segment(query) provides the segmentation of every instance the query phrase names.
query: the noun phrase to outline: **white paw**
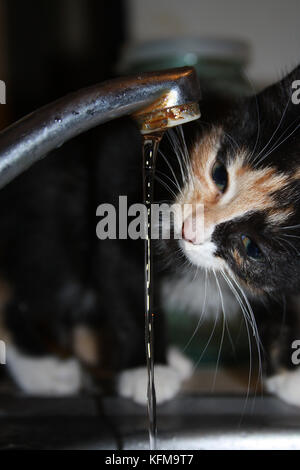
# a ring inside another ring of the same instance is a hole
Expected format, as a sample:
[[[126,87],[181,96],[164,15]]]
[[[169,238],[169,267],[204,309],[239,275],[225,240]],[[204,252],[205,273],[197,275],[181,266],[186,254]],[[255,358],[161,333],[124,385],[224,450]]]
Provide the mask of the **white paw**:
[[[139,404],[146,404],[147,400],[147,389],[148,379],[147,370],[144,366],[140,368],[126,370],[120,373],[118,380],[118,392],[121,396],[132,399]],[[154,375],[157,405],[174,397],[180,388],[181,380],[179,375],[175,370],[170,367],[161,365],[157,365],[155,368]]]
[[[169,366],[157,364],[154,368],[154,376],[157,405],[173,398],[179,391],[182,381],[190,376],[193,368],[192,363],[175,348],[170,348],[167,355]],[[145,404],[147,401],[147,394],[148,376],[146,367],[139,368],[126,370],[119,374],[117,386],[118,392],[121,396],[132,399],[139,404]]]
[[[168,351],[167,356],[167,360],[170,366],[177,371],[180,376],[181,379],[184,380],[188,379],[193,373],[194,367],[192,361],[189,359],[184,355],[175,347],[171,347]]]
[[[82,382],[81,371],[79,364],[75,359],[61,360],[51,356],[37,358],[24,355],[17,350],[14,346],[10,345],[7,348],[7,365],[12,376],[20,388],[26,393],[33,395],[41,395],[62,396],[75,394],[79,391]]]
[[[292,371],[288,371],[282,372],[269,378],[265,380],[265,384],[266,390],[273,394],[274,394],[284,401],[290,404],[295,405],[300,407],[300,368]]]

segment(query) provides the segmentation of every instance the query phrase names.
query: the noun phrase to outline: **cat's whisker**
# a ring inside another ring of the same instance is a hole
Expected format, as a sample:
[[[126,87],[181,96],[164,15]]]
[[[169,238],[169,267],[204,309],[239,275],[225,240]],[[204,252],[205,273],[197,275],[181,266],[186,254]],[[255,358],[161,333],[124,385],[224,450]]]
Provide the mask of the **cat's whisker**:
[[[219,318],[219,314],[217,314],[215,320],[214,325],[210,335],[204,348],[199,358],[195,363],[194,366],[194,370],[196,370],[202,359],[209,345],[210,344],[216,329],[217,323]]]
[[[279,227],[277,228],[281,230],[284,229],[293,229],[300,228],[300,224],[296,225],[290,226],[285,226]]]
[[[188,185],[189,181],[195,189],[195,177],[191,167],[190,159],[188,150],[186,144],[182,128],[182,126],[179,126],[174,129],[170,129],[168,134],[169,140],[172,146],[177,158],[179,164],[182,169],[182,162],[184,165],[184,182]],[[179,133],[179,127],[181,131],[181,140],[175,132]]]
[[[255,157],[253,161],[255,162],[263,152],[267,149],[269,145],[272,141],[280,127],[284,118],[289,105],[291,100],[291,95],[285,107],[284,111],[278,124],[276,128],[271,137],[267,143],[263,148]]]
[[[183,145],[183,146],[184,153],[185,159],[187,162],[189,158],[189,154],[185,138],[183,128],[182,126],[178,126],[174,129],[176,129],[178,134],[180,135],[181,141]]]
[[[286,237],[296,238],[300,239],[300,236],[289,234],[281,234]]]
[[[272,148],[256,163],[256,167],[259,163],[260,165],[265,159],[266,158],[279,147],[288,139],[295,133],[300,126],[300,124],[298,124],[294,130],[286,137],[280,142],[278,144],[279,139],[281,139],[287,131],[291,125],[285,130],[278,140],[277,140]],[[299,118],[295,119],[298,120],[298,119]]]
[[[186,266],[189,266],[189,262],[184,254],[181,249],[176,250],[172,251],[172,253],[166,253],[164,252],[162,253],[165,264],[163,266],[163,270],[165,267],[172,266],[174,269],[174,256],[180,265],[180,269],[184,270]],[[184,262],[181,261],[184,260]]]
[[[167,136],[169,141],[176,156],[178,164],[181,170],[182,176],[183,181],[186,182],[187,165],[188,163],[186,156],[182,147],[182,145],[178,139],[173,129],[169,129]]]
[[[156,173],[160,174],[160,175],[165,177],[175,188],[176,189],[179,191],[181,191],[181,188],[178,187],[176,182],[171,179],[168,175],[163,172],[159,170],[156,170]]]
[[[299,121],[299,116],[297,116],[287,127],[278,138],[275,142],[270,150],[271,152],[276,145],[291,128]]]
[[[221,336],[220,345],[217,358],[214,376],[212,388],[212,391],[214,391],[216,382],[217,374],[219,366],[220,358],[224,340],[225,332],[225,322],[226,324],[225,315],[225,309],[224,304],[223,297],[218,279],[215,271],[213,268],[213,272],[215,279],[219,292],[221,303],[221,308],[223,320],[222,325],[222,331]]]
[[[173,148],[176,152],[178,157],[185,165],[186,166],[188,162],[187,157],[188,156],[184,148],[184,144],[181,138],[181,140],[180,140],[178,132],[177,126],[174,128],[169,129],[169,134],[171,145],[172,143]],[[180,126],[178,126],[178,127],[182,127]]]
[[[186,184],[187,180],[186,171],[185,162],[183,158],[180,158],[180,156],[178,152],[179,149],[178,145],[175,145],[172,139],[172,136],[169,131],[167,134],[170,144],[171,142],[172,149],[176,157],[178,165],[179,165],[181,176],[183,183]]]
[[[222,131],[222,135],[227,138],[230,142],[231,146],[232,147],[234,151],[238,151],[238,152],[242,153],[243,150],[234,138],[229,134],[223,130]],[[212,127],[212,124],[205,121],[199,120],[197,121],[195,121],[195,123],[201,126],[202,124]],[[234,149],[232,144],[234,144],[236,148],[235,147]]]
[[[183,148],[183,155],[185,162],[186,167],[189,173],[190,169],[191,171],[190,158],[189,151],[187,146],[186,141],[184,134],[183,126],[178,126],[175,128],[180,137],[180,138]],[[194,178],[194,175],[192,171],[191,173]]]
[[[207,269],[205,269],[205,281],[204,298],[202,306],[202,309],[200,317],[193,333],[190,338],[186,344],[183,349],[183,352],[185,352],[191,343],[193,339],[199,330],[199,329],[203,322],[205,315],[206,306],[207,286]]]
[[[158,201],[160,202],[158,203],[163,204],[167,204],[172,205],[174,201],[172,200],[174,199],[162,199]]]
[[[248,379],[247,390],[245,399],[245,403],[244,410],[246,406],[248,401],[250,390],[252,375],[252,371],[253,367],[252,362],[252,346],[249,328],[248,323],[252,328],[252,324],[248,314],[245,306],[239,294],[223,270],[221,270],[221,272],[224,278],[232,292],[234,296],[238,302],[241,308],[242,313],[242,317],[244,320],[247,333],[249,350],[249,366]]]
[[[245,301],[249,311],[250,317],[253,322],[254,331],[253,332],[255,337],[256,332],[257,334],[258,332],[257,327],[253,311],[248,299],[245,293],[240,285],[234,277],[233,275],[228,272],[228,274],[241,293]],[[260,341],[259,336],[257,339],[259,340],[260,346],[262,346]]]
[[[249,157],[249,159],[251,159],[253,155],[254,155],[259,141],[261,129],[261,124],[259,106],[255,87],[252,81],[248,76],[247,74],[244,74],[244,78],[248,83],[250,86],[252,90],[255,101],[256,110],[257,120],[257,134],[255,143],[252,151]]]
[[[163,152],[159,150],[159,152],[162,157],[166,163],[169,168],[176,183],[177,188],[181,195],[183,195],[180,185],[176,176],[173,168],[172,167],[172,166],[166,157],[163,153]]]
[[[277,237],[277,239],[279,239],[289,245],[294,251],[297,255],[298,256],[300,256],[300,254],[297,249],[290,241],[285,239],[281,237]]]
[[[175,192],[170,188],[168,184],[156,175],[155,178],[155,180],[159,182],[161,184],[171,193],[174,198],[178,197],[177,196]]]
[[[225,132],[224,131],[224,136],[230,141],[232,149],[233,147],[232,143],[233,144],[235,144],[236,148],[238,151],[238,152],[242,153],[242,149],[241,148],[233,137],[229,134]]]
[[[228,274],[237,287],[241,293],[245,301],[248,308],[249,314],[251,318],[250,324],[253,330],[253,334],[256,343],[258,355],[258,365],[259,367],[255,386],[254,393],[254,397],[256,397],[258,388],[259,382],[263,383],[263,375],[262,362],[261,351],[264,351],[259,335],[254,315],[250,304],[243,290],[239,284],[228,271]],[[251,341],[248,328],[246,323],[245,323],[247,330],[248,340],[249,344],[250,358],[249,365],[252,371],[252,357],[251,359],[252,354]],[[251,372],[249,369],[248,383],[247,394],[245,402],[243,415],[245,411],[249,395],[250,390],[251,378]],[[254,407],[254,401],[253,404]]]
[[[277,237],[275,241],[282,247],[283,247],[283,251],[285,254],[289,254],[289,250],[284,248],[284,245],[278,240],[281,239],[283,241],[285,241],[280,238],[281,237]]]
[[[175,128],[176,132],[180,135],[181,141],[183,148],[183,157],[185,161],[185,165],[187,173],[187,180],[191,182],[193,186],[193,189],[195,189],[195,178],[194,173],[192,170],[190,157],[185,138],[183,128],[183,126],[178,126]]]
[[[252,308],[247,297],[239,283],[236,280],[230,273],[228,273],[232,280],[235,284],[241,293],[247,305],[249,313],[251,317],[251,321],[253,329],[254,336],[257,347],[258,357],[259,367],[258,376],[262,382],[263,379],[262,362],[262,353],[264,353],[264,350],[259,334],[255,318]],[[257,381],[256,388],[256,392],[257,390],[258,382]]]
[[[189,161],[189,152],[188,152],[183,132],[182,126],[175,126],[177,127],[171,129],[171,135],[173,138],[173,144],[177,147],[180,154],[185,164],[185,166],[187,166]]]
[[[251,322],[253,330],[253,336],[254,336],[257,348],[258,356],[259,369],[258,373],[258,377],[259,379],[260,377],[261,383],[263,379],[262,362],[261,351],[263,351],[263,346],[261,342],[256,322],[254,314],[251,306],[247,297],[239,283],[236,280],[230,273],[228,273],[232,280],[235,284],[241,293],[246,303],[251,320]],[[255,390],[255,396],[257,391],[258,385],[258,379],[257,380]]]
[[[196,370],[204,355],[212,339],[215,332],[215,331],[219,317],[219,315],[216,315],[215,318],[214,325],[211,332],[209,337],[203,350],[199,358],[194,364],[194,371]],[[209,275],[209,270],[208,273]]]
[[[193,277],[192,282],[194,282],[197,278],[197,277],[199,270],[199,266],[197,266],[195,272],[194,276]]]

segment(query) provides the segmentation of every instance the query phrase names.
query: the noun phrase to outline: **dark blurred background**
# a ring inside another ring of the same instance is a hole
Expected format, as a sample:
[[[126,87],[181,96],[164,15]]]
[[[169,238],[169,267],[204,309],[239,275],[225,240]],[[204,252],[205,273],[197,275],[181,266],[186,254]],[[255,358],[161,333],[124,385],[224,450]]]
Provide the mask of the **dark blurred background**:
[[[111,2],[104,2],[97,0],[0,0],[0,20],[1,36],[0,63],[1,79],[6,81],[8,110],[6,116],[1,119],[13,120],[26,113],[69,92],[103,80],[111,76],[120,51],[120,47],[127,36],[127,18],[124,0],[115,0]]]
[[[217,67],[213,71],[214,75],[229,74],[231,82],[237,77],[232,78],[233,69],[244,69],[253,84],[261,86],[276,79],[299,62],[300,50],[299,20],[300,6],[298,0],[254,0],[250,2],[211,0],[151,0],[116,0],[109,2],[98,0],[0,0],[0,79],[7,83],[7,106],[0,106],[0,123],[1,127],[25,113],[70,91],[105,79],[120,71],[125,72],[138,61],[140,68],[171,64],[170,57],[179,64],[199,65],[198,70],[203,77],[211,76],[211,61],[218,59]],[[192,42],[184,42],[181,38],[194,38]],[[134,45],[127,49],[122,47],[129,42]],[[116,67],[120,62],[126,65],[123,69]],[[206,40],[220,40],[217,45]],[[220,60],[225,66],[220,70]],[[147,40],[146,47],[139,48]],[[146,58],[142,64],[141,57]]]

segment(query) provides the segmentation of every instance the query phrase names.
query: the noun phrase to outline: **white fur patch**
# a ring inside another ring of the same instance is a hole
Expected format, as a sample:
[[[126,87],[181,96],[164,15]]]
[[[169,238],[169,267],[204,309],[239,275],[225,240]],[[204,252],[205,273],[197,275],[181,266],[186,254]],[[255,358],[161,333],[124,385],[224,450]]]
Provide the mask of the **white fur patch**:
[[[32,395],[42,395],[59,396],[72,395],[78,392],[81,386],[82,381],[80,365],[76,359],[60,360],[51,356],[37,358],[24,355],[13,345],[7,345],[7,362],[10,373],[20,388],[26,393]]]
[[[172,368],[177,371],[178,375],[180,376],[181,380],[186,380],[191,377],[192,374],[194,369],[193,366],[192,362],[175,347],[170,347],[167,353],[167,361]]]
[[[180,245],[187,258],[195,265],[204,268],[215,269],[219,270],[225,267],[225,263],[222,259],[215,256],[216,246],[213,242],[207,241],[202,244],[193,244],[181,239],[178,244]]]
[[[265,380],[265,386],[267,391],[274,394],[287,403],[300,407],[300,366],[298,369],[291,371],[285,371],[271,377]]]
[[[180,278],[170,278],[163,283],[162,290],[162,297],[165,309],[169,311],[186,312],[200,316],[203,309],[204,317],[215,317],[222,313],[222,304],[220,292],[214,276],[212,273],[207,272],[206,291],[205,293],[205,271],[200,269],[195,278],[187,275]],[[224,309],[226,317],[234,315],[240,312],[240,307],[224,279],[216,273],[222,294]]]
[[[186,358],[177,350],[175,348],[171,348],[168,353],[168,358],[169,366],[163,365],[155,365],[154,373],[154,377],[156,393],[156,400],[158,404],[162,403],[173,398],[180,389],[181,383],[191,375],[193,367],[191,362]],[[147,370],[144,366],[139,368],[129,369],[124,371],[119,374],[117,388],[120,395],[126,398],[129,398],[142,405],[146,404],[147,400],[147,391],[148,377]]]

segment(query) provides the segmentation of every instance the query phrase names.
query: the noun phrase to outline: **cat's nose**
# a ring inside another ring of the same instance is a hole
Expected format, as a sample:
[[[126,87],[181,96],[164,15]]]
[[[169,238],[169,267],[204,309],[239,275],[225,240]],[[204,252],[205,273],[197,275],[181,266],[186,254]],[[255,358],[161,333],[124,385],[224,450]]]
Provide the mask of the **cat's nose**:
[[[203,239],[203,227],[202,223],[197,222],[197,218],[191,217],[189,217],[184,220],[182,227],[182,239],[195,245],[198,244],[202,244],[204,240]]]

